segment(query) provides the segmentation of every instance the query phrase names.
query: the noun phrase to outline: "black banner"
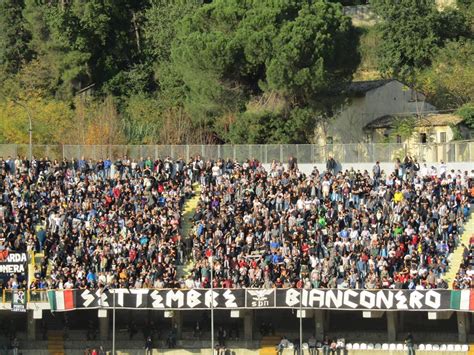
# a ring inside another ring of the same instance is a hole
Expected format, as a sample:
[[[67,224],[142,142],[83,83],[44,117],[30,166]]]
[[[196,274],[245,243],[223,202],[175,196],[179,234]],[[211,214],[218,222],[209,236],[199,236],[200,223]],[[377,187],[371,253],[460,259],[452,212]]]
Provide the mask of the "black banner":
[[[447,290],[354,290],[337,290],[333,289],[329,290],[315,289],[308,290],[290,289],[283,290],[278,289],[276,299],[276,308],[299,308],[302,300],[301,308],[356,310],[446,310],[450,309],[451,291]]]
[[[75,296],[76,304],[76,308],[111,308],[140,309],[210,309],[212,300],[214,308],[234,309],[245,308],[245,290],[218,289],[210,290],[197,289],[185,290],[171,290],[127,289],[115,289],[103,291],[75,290],[80,292]]]
[[[215,309],[263,309],[301,308],[307,309],[356,310],[451,310],[451,290],[339,290],[313,289],[309,290],[291,289],[213,289],[200,289],[182,290],[116,289],[114,290],[74,290],[74,305],[72,309],[82,309],[101,308],[110,309],[114,307],[118,309],[193,310],[210,309],[212,301]]]
[[[19,274],[26,275],[26,267],[28,260],[27,253],[15,252],[9,252],[5,250],[0,252],[0,275],[6,275],[10,276],[12,274]]]

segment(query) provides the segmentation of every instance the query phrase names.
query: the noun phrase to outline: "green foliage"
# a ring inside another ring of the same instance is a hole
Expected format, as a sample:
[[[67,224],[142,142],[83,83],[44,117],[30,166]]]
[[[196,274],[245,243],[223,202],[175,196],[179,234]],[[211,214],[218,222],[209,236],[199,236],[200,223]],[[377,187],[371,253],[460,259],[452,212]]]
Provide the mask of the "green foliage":
[[[159,104],[155,99],[148,97],[144,94],[137,94],[130,97],[127,102],[124,112],[123,128],[127,141],[132,144],[151,143],[156,143],[162,123],[161,121],[160,108]]]
[[[368,4],[369,0],[331,0],[328,2],[340,3],[344,6],[365,5],[366,4]]]
[[[59,142],[64,139],[81,143],[125,141],[132,143],[202,143],[223,141],[237,143],[302,143],[311,141],[316,117],[321,120],[333,116],[343,99],[340,92],[355,74],[358,79],[372,79],[380,74],[397,77],[417,85],[438,108],[455,108],[473,101],[473,48],[472,44],[473,6],[471,1],[458,0],[458,9],[436,10],[433,0],[371,0],[382,21],[380,27],[355,30],[340,6],[366,4],[367,0],[254,0],[250,1],[234,0],[2,0],[0,5],[0,102],[2,125],[12,133],[1,132],[1,140],[25,141],[25,115],[14,101],[29,103],[35,118],[38,141]],[[62,127],[59,136],[48,136],[48,124]],[[18,119],[7,122],[14,113]],[[361,57],[363,62],[356,73]]]
[[[115,89],[114,84],[121,81],[115,77],[122,72],[133,71],[134,66],[140,59],[140,32],[138,28],[147,2],[143,1],[115,0],[92,0],[85,2],[79,0],[43,3],[32,0],[26,0],[26,7],[24,12],[28,27],[33,36],[31,47],[40,61],[47,60],[57,71],[59,85],[55,94],[69,99],[77,91],[84,87],[94,83],[96,89],[100,89],[109,80],[115,79],[106,87],[111,91],[120,91],[121,87]]]
[[[236,0],[217,0],[199,8],[182,21],[171,50],[171,65],[184,84],[184,105],[196,123],[214,127],[217,119],[231,112],[242,112],[251,97],[274,91],[288,98],[293,104],[308,105],[321,100],[329,93],[336,93],[351,77],[358,63],[357,38],[349,18],[345,17],[340,6],[323,1],[303,2],[298,1],[276,2],[272,1],[244,2]],[[258,122],[269,117],[267,113],[255,115],[250,113],[238,117],[244,121],[252,120]],[[287,115],[286,121],[292,117]]]
[[[175,38],[179,20],[190,14],[198,8],[201,2],[198,0],[179,0],[175,1],[163,0],[152,0],[151,5],[144,14],[145,19],[144,26],[144,35],[146,43],[146,50],[151,59],[157,62],[166,62],[170,60],[171,48],[171,44]]]
[[[321,1],[304,4],[293,21],[286,22],[282,27],[273,42],[273,54],[269,59],[267,66],[267,80],[270,88],[277,90],[306,102],[322,93],[336,91],[337,86],[343,87],[346,81],[351,78],[359,63],[357,55],[357,39],[349,18],[343,16],[341,7]]]
[[[290,144],[308,142],[312,135],[311,131],[307,127],[314,127],[314,113],[307,109],[296,108],[288,115],[266,111],[260,112],[246,112],[242,113],[231,127],[229,134],[229,140],[231,143],[254,144],[278,144],[276,143]]]
[[[63,144],[67,143],[66,132],[70,131],[72,127],[72,111],[64,102],[52,99],[46,99],[36,96],[31,96],[17,101],[5,100],[0,102],[0,128],[4,141],[0,143],[16,143],[23,144],[28,143],[29,131],[29,126],[28,111],[32,117],[33,135],[34,144]]]
[[[371,26],[369,27],[360,27],[357,29],[359,32],[359,50],[361,59],[360,64],[355,74],[355,78],[359,80],[370,80],[379,79],[380,75],[378,71],[379,66],[377,52],[381,42],[380,32],[377,26]]]
[[[406,80],[411,78],[415,70],[427,67],[430,63],[438,38],[435,31],[437,11],[433,0],[402,0],[398,1],[386,0],[373,0],[372,4],[376,12],[382,19],[380,27],[382,41],[379,51],[379,60],[380,70],[387,76],[394,76]]]
[[[14,74],[18,72],[22,64],[31,58],[31,53],[28,47],[28,43],[30,39],[30,34],[25,27],[25,22],[22,13],[24,8],[24,4],[22,0],[1,0],[0,5],[0,70],[8,74]]]
[[[452,132],[453,137],[452,138],[453,141],[457,141],[465,139],[459,126],[454,124],[450,124],[449,126]]]
[[[471,30],[469,24],[469,12],[461,11],[457,9],[453,8],[449,8],[437,13],[435,27],[435,31],[437,35],[438,39],[438,45],[441,46],[447,41],[453,41],[458,40],[463,37],[467,37],[471,36]]]
[[[415,131],[416,125],[416,121],[415,117],[399,117],[394,121],[393,128],[390,133],[390,136],[393,138],[397,136],[399,136],[403,139],[408,139],[412,136]]]
[[[464,122],[470,129],[474,129],[474,102],[469,102],[471,103],[466,104],[459,108],[456,112],[456,114],[463,118]]]
[[[380,69],[386,76],[394,76],[406,81],[412,83],[417,72],[430,66],[438,48],[442,48],[448,41],[457,40],[463,37],[468,37],[473,34],[469,24],[471,20],[466,12],[458,9],[450,8],[443,11],[438,11],[434,0],[402,0],[398,1],[386,0],[373,0],[372,4],[376,12],[382,19],[380,26],[382,41],[379,52],[379,61]]]
[[[453,109],[474,101],[474,40],[461,40],[454,42],[449,42],[445,47],[438,50],[434,57],[432,66],[421,73],[418,77],[417,84],[423,92],[427,94],[429,100],[439,108],[446,109]]]

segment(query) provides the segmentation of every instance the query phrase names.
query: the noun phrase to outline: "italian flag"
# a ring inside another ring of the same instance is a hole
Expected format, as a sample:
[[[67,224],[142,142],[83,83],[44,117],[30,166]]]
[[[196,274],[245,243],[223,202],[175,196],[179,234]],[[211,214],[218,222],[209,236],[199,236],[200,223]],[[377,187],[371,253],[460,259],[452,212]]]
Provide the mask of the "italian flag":
[[[52,290],[48,291],[48,297],[51,311],[62,311],[71,310],[75,308],[75,295],[74,290],[68,290],[60,290],[56,291]]]
[[[452,309],[461,310],[474,310],[474,290],[461,290],[459,291],[451,291],[451,307]]]

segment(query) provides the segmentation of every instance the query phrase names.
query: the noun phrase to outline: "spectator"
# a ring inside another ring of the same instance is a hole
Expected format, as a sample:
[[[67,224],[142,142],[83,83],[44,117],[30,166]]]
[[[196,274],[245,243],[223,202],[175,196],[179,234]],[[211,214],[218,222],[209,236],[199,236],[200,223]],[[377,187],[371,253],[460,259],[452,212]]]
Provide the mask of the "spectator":
[[[289,344],[290,344],[288,340],[285,336],[283,336],[280,341],[280,342],[277,346],[277,353],[280,355],[283,353],[284,349],[285,349],[289,348]]]
[[[328,173],[334,174],[336,170],[337,166],[335,159],[331,156],[330,155],[326,163],[326,169]]]
[[[176,347],[176,340],[177,334],[176,329],[176,325],[170,329],[167,339],[167,344],[169,349],[170,348],[171,349]]]
[[[149,336],[146,338],[145,345],[145,354],[147,355],[151,355],[153,350],[153,344],[151,336]]]
[[[322,342],[322,347],[323,355],[328,355],[330,353],[331,349],[331,340],[327,337],[329,336],[325,336]]]
[[[408,351],[408,355],[415,355],[414,345],[414,341],[413,337],[411,333],[408,333],[407,337],[405,339],[405,343],[407,347]]]
[[[288,170],[290,171],[294,171],[298,169],[297,158],[290,156],[288,162]]]
[[[375,165],[374,165],[372,170],[373,174],[374,181],[375,181],[377,185],[381,176],[381,170],[380,163],[378,160]]]
[[[308,340],[308,344],[309,350],[310,355],[315,355],[317,350],[316,347],[317,342],[315,337],[312,334],[311,336]]]

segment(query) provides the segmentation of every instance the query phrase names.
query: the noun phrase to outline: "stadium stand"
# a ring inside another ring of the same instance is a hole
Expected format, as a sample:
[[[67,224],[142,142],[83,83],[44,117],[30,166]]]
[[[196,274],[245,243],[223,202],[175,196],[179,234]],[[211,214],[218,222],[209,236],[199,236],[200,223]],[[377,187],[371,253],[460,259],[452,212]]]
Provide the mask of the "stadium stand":
[[[125,157],[113,163],[109,160],[92,162],[82,159],[78,161],[51,161],[46,158],[29,162],[24,159],[0,159],[1,173],[3,177],[1,189],[2,205],[0,240],[1,248],[13,251],[34,250],[44,252],[44,259],[31,284],[31,289],[56,288],[94,288],[107,285],[115,287],[180,287],[176,283],[176,265],[182,263],[184,250],[179,228],[181,221],[181,211],[185,198],[192,196],[192,170],[181,160],[173,161],[169,159],[154,161],[146,159],[136,162]],[[2,286],[8,288],[21,287],[21,283],[13,277]]]
[[[449,254],[455,249],[470,209],[468,191],[472,178],[467,173],[442,171],[420,173],[413,168],[398,168],[394,172],[376,176],[367,172],[349,170],[336,173],[315,171],[309,176],[300,173],[295,166],[285,170],[281,164],[275,162],[267,173],[258,163],[251,162],[240,165],[212,166],[212,174],[201,177],[201,200],[194,218],[196,225],[192,252],[196,265],[186,287],[209,287],[209,262],[207,256],[214,254],[214,287],[230,287],[365,288],[369,289],[392,288],[424,289],[429,288],[448,288],[446,282],[442,279],[448,265]]]
[[[64,160],[32,159],[0,159],[2,208],[0,243],[2,249],[42,251],[45,257],[30,286],[34,289],[55,288],[95,288],[99,286],[146,288],[210,288],[209,261],[207,256],[214,254],[214,287],[364,288],[368,289],[397,288],[420,289],[449,287],[443,279],[449,260],[449,255],[456,247],[469,211],[469,191],[473,178],[466,172],[442,170],[436,171],[419,169],[416,162],[396,166],[393,172],[384,172],[374,166],[373,172],[349,170],[336,172],[332,167],[306,175],[300,172],[295,161],[290,160],[287,170],[281,163],[274,162],[268,171],[257,161],[205,161],[198,156],[187,163],[183,161],[141,159],[137,161],[124,157],[118,161]],[[182,224],[181,212],[185,199],[193,195],[192,182],[200,184],[200,200],[192,219],[191,238],[179,231]],[[195,264],[186,280],[177,276],[176,266],[184,263],[188,253]],[[463,287],[471,287],[471,272],[461,271]],[[21,281],[12,277],[2,286],[6,288],[21,287]]]

